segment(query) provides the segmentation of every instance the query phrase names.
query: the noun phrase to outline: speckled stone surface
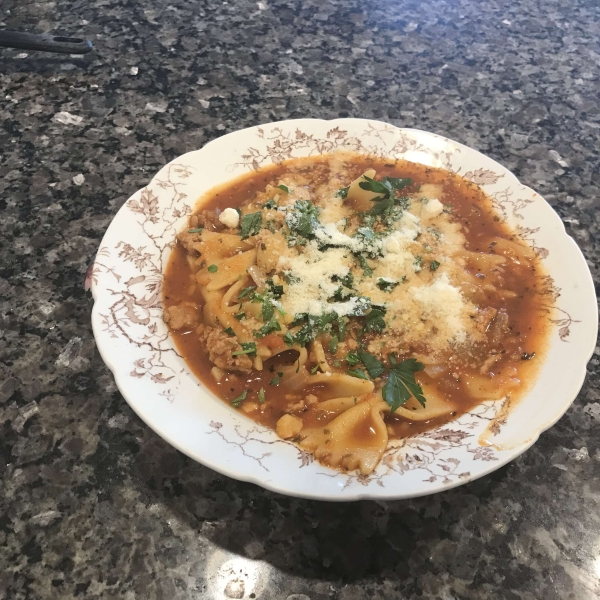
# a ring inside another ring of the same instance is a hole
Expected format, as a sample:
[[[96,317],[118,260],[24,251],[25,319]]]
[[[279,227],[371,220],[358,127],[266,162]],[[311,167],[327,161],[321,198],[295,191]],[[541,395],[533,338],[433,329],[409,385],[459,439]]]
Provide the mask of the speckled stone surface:
[[[96,350],[90,326],[91,299],[83,290],[83,277],[106,228],[119,207],[167,161],[229,131],[274,120],[297,117],[369,117],[440,133],[476,148],[500,161],[548,199],[584,252],[598,283],[600,183],[600,115],[598,111],[600,8],[595,0],[498,1],[284,0],[243,1],[75,0],[3,0],[0,4],[0,27],[83,36],[93,41],[96,50],[83,59],[0,49],[0,474],[0,597],[10,599],[251,599],[272,600],[453,599],[588,600],[600,596],[600,433],[599,348],[589,365],[587,383],[566,415],[526,454],[490,476],[443,494],[411,501],[337,505],[286,498],[219,475],[181,455],[141,423],[125,403]]]

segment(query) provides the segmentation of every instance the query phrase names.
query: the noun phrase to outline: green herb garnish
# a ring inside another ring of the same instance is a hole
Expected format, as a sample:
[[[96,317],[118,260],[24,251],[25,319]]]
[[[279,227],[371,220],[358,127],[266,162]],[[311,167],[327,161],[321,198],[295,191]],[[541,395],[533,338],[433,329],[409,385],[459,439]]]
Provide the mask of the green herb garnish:
[[[357,353],[356,353],[352,351],[348,352],[345,358],[346,362],[348,362],[349,365],[353,366],[360,362],[360,359]]]
[[[329,352],[332,354],[336,354],[338,347],[338,345],[339,341],[337,336],[334,336],[330,339],[329,344]]]
[[[335,195],[335,196],[341,198],[341,199],[345,199],[347,196],[349,190],[349,186],[345,186],[347,187],[339,188]]]
[[[261,212],[257,212],[244,215],[241,221],[241,236],[243,240],[251,236],[258,234],[262,226],[262,216]]]
[[[391,365],[387,382],[383,387],[382,392],[383,398],[390,407],[393,413],[413,396],[424,408],[426,403],[421,386],[416,382],[414,374],[424,369],[424,365],[413,358],[407,359],[399,363],[395,363],[395,358],[390,354]]]
[[[265,392],[264,388],[261,388],[258,392],[258,400],[260,404],[264,404],[265,402]]]
[[[274,199],[268,199],[263,206],[266,209],[273,209],[277,207],[277,204]]]
[[[232,356],[241,355],[252,355],[256,356],[256,344],[253,342],[240,342],[243,349],[238,351],[232,352]]]
[[[390,279],[386,278],[378,278],[376,284],[378,288],[385,292],[390,293],[400,282]]]
[[[230,336],[235,336],[235,334],[234,330],[230,327],[229,327],[225,329],[224,328],[223,332]]]
[[[363,254],[359,254],[357,257],[358,262],[360,266],[363,270],[363,276],[366,277],[370,277],[374,274],[372,269],[367,262],[366,258]]]
[[[313,239],[315,230],[320,226],[318,219],[319,213],[319,208],[315,206],[308,200],[297,200],[292,210],[288,210],[286,217],[286,223],[290,231],[291,235],[288,241],[288,245],[291,241],[293,245],[298,243],[298,237],[309,239]]]
[[[268,278],[266,282],[267,287],[269,291],[270,291],[274,298],[279,298],[283,295],[284,291],[284,289],[282,285],[275,285],[272,278]]]
[[[242,311],[235,314],[234,317],[236,320],[240,321],[243,319],[245,319],[245,312]]]
[[[370,215],[382,215],[394,207],[396,201],[395,194],[395,190],[399,190],[411,184],[412,180],[409,178],[396,178],[384,177],[381,181],[377,181],[364,175],[363,176],[364,181],[358,183],[360,188],[380,195],[371,200],[376,203],[370,211]]]
[[[435,260],[430,262],[430,269],[431,271],[435,271],[439,268],[440,264],[441,263]]]
[[[209,272],[214,273],[218,271],[218,266],[214,264],[211,264],[207,269]]]
[[[245,389],[242,393],[231,401],[231,405],[236,408],[239,408],[244,400],[246,399],[248,391],[246,390]]]
[[[241,299],[247,296],[251,297],[251,292],[253,292],[256,288],[256,286],[250,286],[245,288],[239,293],[237,299]]]
[[[281,327],[279,323],[275,318],[272,318],[267,322],[257,331],[253,334],[257,338],[261,338],[275,331],[280,331]]]
[[[292,327],[303,324],[302,328],[298,332],[292,336],[293,343],[304,346],[309,342],[316,338],[319,334],[332,331],[335,325],[337,331],[339,340],[343,340],[345,335],[345,323],[344,318],[333,312],[318,316],[302,314],[297,314],[290,326]]]
[[[384,318],[385,310],[380,307],[372,309],[366,317],[364,329],[365,332],[372,332],[381,333],[385,329],[386,325]]]
[[[366,368],[369,375],[373,380],[383,374],[385,370],[385,365],[373,355],[363,350],[358,350],[358,356]]]
[[[319,368],[319,364],[318,364],[311,368],[310,372],[313,376],[317,372]]]
[[[289,189],[286,185],[282,184],[275,186],[283,191],[288,194],[290,193]]]
[[[198,228],[193,228],[188,230],[188,233],[200,233],[203,229],[203,227],[196,227]]]
[[[347,374],[352,376],[355,377],[366,380],[369,380],[369,378],[365,372],[361,369],[356,369],[354,370],[349,370],[348,369]]]
[[[274,378],[269,381],[269,384],[273,386],[278,386],[283,375],[283,372],[278,372]]]

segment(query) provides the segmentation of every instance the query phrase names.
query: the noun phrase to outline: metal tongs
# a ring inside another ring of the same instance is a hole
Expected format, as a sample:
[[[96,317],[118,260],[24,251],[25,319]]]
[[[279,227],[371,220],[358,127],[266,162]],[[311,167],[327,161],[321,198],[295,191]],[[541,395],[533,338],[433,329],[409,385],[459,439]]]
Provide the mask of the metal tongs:
[[[0,30],[0,47],[68,54],[86,54],[92,50],[92,44],[90,41],[77,38],[55,36],[44,34],[35,34],[23,32]]]

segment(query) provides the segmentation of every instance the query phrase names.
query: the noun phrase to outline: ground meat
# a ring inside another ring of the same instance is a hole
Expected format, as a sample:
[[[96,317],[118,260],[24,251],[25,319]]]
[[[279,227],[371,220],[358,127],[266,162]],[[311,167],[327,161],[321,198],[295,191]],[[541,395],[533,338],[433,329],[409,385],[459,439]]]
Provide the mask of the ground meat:
[[[219,216],[222,211],[215,209],[208,209],[200,212],[196,215],[194,215],[197,219],[197,226],[206,228],[209,231],[216,231],[216,232],[225,230],[227,228],[224,224],[219,221]]]
[[[199,336],[200,342],[204,349],[208,354],[210,361],[217,367],[227,371],[235,371],[245,373],[251,372],[252,367],[252,360],[246,355],[240,355],[232,356],[232,352],[243,350],[235,337],[230,337],[222,331],[206,325],[202,324],[197,327],[196,331]]]
[[[185,230],[180,233],[177,236],[178,241],[183,245],[187,252],[194,252],[193,245],[195,243],[199,243],[201,240],[199,233],[189,233],[188,230]],[[195,254],[197,257],[197,252]]]
[[[163,319],[173,330],[177,330],[186,328],[190,329],[196,326],[199,320],[197,307],[192,303],[182,303],[184,304],[170,306],[163,311]]]

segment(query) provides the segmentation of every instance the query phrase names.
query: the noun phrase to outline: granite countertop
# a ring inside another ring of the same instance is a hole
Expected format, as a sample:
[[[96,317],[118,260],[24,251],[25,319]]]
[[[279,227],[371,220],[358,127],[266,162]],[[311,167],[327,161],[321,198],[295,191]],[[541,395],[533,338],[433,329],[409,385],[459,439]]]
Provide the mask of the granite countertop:
[[[368,117],[439,133],[483,151],[509,168],[553,205],[584,252],[597,282],[599,257],[600,159],[599,69],[600,8],[595,0],[521,0],[510,2],[392,0],[135,1],[2,0],[0,27],[82,36],[93,41],[96,51],[81,58],[0,49],[0,474],[0,597],[10,599],[141,599],[236,598],[270,600],[454,599],[587,600],[600,595],[600,347],[588,366],[587,382],[568,413],[524,455],[487,477],[442,494],[410,501],[333,504],[287,498],[219,475],[181,455],[144,425],[127,406],[96,350],[90,326],[91,297],[83,289],[84,274],[104,232],[119,207],[166,162],[229,131],[269,121],[298,117]]]

